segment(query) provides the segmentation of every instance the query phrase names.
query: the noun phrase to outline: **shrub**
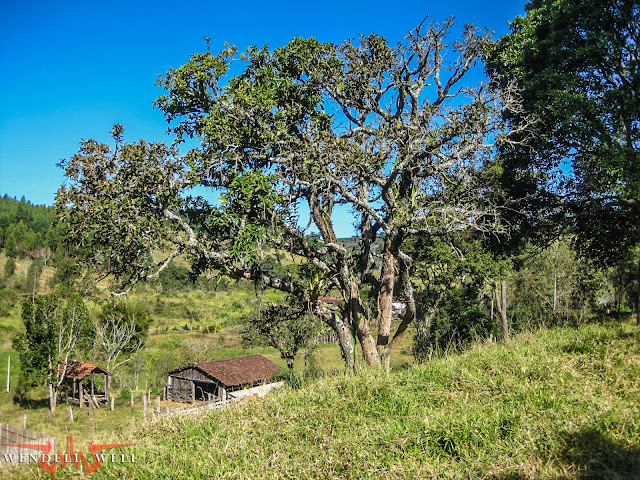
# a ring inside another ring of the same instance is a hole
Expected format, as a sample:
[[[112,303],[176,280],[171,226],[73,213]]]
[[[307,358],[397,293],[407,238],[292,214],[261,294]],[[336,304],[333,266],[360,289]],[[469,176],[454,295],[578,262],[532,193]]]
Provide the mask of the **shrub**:
[[[215,333],[220,331],[221,329],[221,325],[218,323],[214,321],[212,324],[205,328],[204,332],[207,333]]]
[[[128,387],[124,387],[126,388],[121,389],[120,393],[120,397],[125,400],[130,401],[131,399],[132,394],[130,389]]]

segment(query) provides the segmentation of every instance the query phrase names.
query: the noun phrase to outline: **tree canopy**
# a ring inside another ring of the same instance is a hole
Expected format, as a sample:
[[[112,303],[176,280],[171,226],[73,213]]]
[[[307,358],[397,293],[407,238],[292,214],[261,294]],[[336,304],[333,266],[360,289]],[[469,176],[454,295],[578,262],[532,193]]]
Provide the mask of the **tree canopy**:
[[[575,0],[534,0],[527,4],[525,17],[518,17],[511,23],[511,33],[500,40],[490,56],[489,71],[498,79],[518,83],[520,112],[509,112],[510,125],[522,127],[523,118],[533,128],[521,128],[520,142],[511,144],[502,153],[511,184],[526,194],[546,192],[551,194],[550,202],[573,229],[577,247],[585,255],[606,264],[622,259],[640,239],[640,88],[639,40],[640,36],[640,3],[636,0],[597,1]]]
[[[502,229],[501,214],[503,199],[494,179],[498,169],[493,163],[494,143],[509,141],[504,134],[503,107],[510,102],[508,87],[499,92],[492,84],[472,84],[468,74],[478,66],[490,34],[466,25],[459,40],[449,40],[452,20],[440,24],[424,22],[395,45],[374,34],[336,45],[298,38],[281,48],[253,47],[241,53],[231,45],[217,53],[194,54],[185,65],[168,71],[158,82],[168,92],[155,102],[165,114],[177,139],[173,146],[148,142],[123,143],[123,126],[114,126],[115,147],[85,140],[76,156],[62,163],[68,180],[57,194],[57,211],[68,227],[72,241],[91,254],[86,260],[104,274],[117,274],[124,292],[139,280],[157,277],[177,255],[188,255],[194,275],[209,269],[293,294],[336,332],[347,366],[354,366],[354,340],[360,343],[366,363],[387,366],[394,348],[416,317],[411,258],[402,245],[415,235],[442,235],[461,230],[496,231]],[[296,273],[277,274],[262,268],[263,252],[268,248],[291,253],[305,265]],[[335,210],[341,207],[351,210],[360,244],[349,251],[339,244],[335,231]],[[179,157],[177,147],[186,136],[197,139],[200,146]],[[342,302],[327,305],[320,297],[338,291]],[[392,302],[406,303],[403,315],[394,318]],[[376,258],[372,244],[382,239],[382,254]],[[213,195],[196,195],[193,187],[206,187]]]
[[[291,305],[284,305],[270,304],[266,305],[253,315],[247,318],[247,326],[242,335],[243,344],[250,346],[259,345],[271,346],[279,351],[282,357],[287,363],[288,368],[293,369],[295,358],[299,351],[311,347],[312,343],[322,332],[322,323],[315,317],[309,313],[307,308],[301,305],[296,305],[295,299]]]
[[[95,326],[81,297],[76,293],[64,301],[55,294],[37,296],[33,302],[24,301],[22,307],[22,315],[25,331],[14,338],[14,345],[20,356],[22,376],[29,386],[47,384],[49,389],[50,409],[55,411],[57,390],[66,376],[66,370],[71,360],[76,360],[76,355],[92,346],[95,335]]]

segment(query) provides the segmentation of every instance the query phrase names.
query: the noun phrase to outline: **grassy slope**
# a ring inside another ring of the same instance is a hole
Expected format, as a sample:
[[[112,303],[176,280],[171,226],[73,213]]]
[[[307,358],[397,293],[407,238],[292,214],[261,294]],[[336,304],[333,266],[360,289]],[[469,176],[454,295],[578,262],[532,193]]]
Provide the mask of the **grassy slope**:
[[[557,329],[519,336],[507,345],[493,344],[476,347],[464,354],[450,357],[382,376],[365,370],[356,375],[325,378],[299,391],[284,390],[263,399],[197,418],[152,421],[111,437],[113,441],[130,441],[138,444],[121,451],[135,452],[137,464],[106,464],[91,478],[196,478],[481,478],[504,479],[547,478],[640,478],[640,330],[629,325],[586,325],[577,330]],[[13,478],[48,477],[36,468],[12,469]],[[81,472],[66,469],[55,478],[82,478]]]

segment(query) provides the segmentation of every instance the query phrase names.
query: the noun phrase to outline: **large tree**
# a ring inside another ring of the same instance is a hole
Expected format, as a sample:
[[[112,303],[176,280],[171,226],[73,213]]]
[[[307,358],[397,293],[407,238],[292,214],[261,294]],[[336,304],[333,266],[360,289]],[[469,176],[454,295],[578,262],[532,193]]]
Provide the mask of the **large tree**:
[[[534,127],[521,130],[520,141],[503,150],[503,159],[508,168],[510,186],[524,194],[547,192],[545,205],[553,205],[552,199],[564,219],[569,219],[576,234],[576,244],[582,253],[605,264],[620,261],[640,240],[640,2],[636,0],[534,0],[527,4],[525,17],[518,17],[511,23],[511,32],[498,42],[489,60],[489,70],[498,79],[518,83],[521,97],[520,112],[510,112],[511,125],[521,127],[523,119]],[[640,287],[637,294],[638,321],[640,325]]]
[[[388,366],[393,350],[417,315],[411,275],[412,259],[402,248],[410,236],[438,234],[464,229],[493,230],[501,228],[499,203],[487,170],[496,141],[504,141],[501,111],[507,100],[486,84],[473,84],[469,77],[489,39],[489,34],[465,25],[458,40],[447,40],[453,24],[450,19],[441,25],[423,23],[395,45],[374,34],[336,46],[298,37],[282,48],[253,47],[240,54],[235,47],[193,55],[187,64],[167,72],[158,83],[168,91],[155,103],[165,114],[178,141],[172,147],[146,143],[122,144],[122,126],[114,127],[115,148],[91,140],[82,142],[79,153],[63,163],[68,180],[57,195],[57,210],[68,225],[71,240],[93,255],[88,260],[105,274],[117,274],[123,292],[138,281],[155,277],[177,256],[188,254],[194,275],[211,268],[236,278],[244,278],[294,295],[336,332],[347,367],[354,367],[354,341],[359,342],[367,364]],[[278,275],[263,266],[262,252],[267,248],[291,253],[305,264],[298,275]],[[358,237],[357,249],[345,249],[336,237],[336,210],[351,211]],[[200,146],[179,157],[176,144],[186,137],[197,138]],[[323,303],[319,297],[338,291],[343,301],[335,304]],[[402,301],[408,306],[400,318],[394,318],[392,302]],[[374,242],[382,242],[382,255],[374,255]],[[198,195],[204,186],[216,195]]]

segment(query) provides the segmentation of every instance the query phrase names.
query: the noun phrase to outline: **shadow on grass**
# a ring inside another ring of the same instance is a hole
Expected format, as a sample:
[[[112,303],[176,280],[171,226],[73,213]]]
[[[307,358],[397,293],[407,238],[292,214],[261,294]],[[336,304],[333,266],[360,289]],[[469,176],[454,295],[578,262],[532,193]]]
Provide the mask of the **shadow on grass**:
[[[574,466],[578,473],[577,479],[636,479],[640,478],[640,447],[630,448],[620,445],[595,428],[588,428],[579,431],[570,433],[564,432],[562,436],[566,443],[565,449],[559,453],[559,457],[562,461]]]
[[[617,444],[596,428],[586,428],[577,432],[561,432],[560,436],[564,441],[565,447],[556,454],[560,468],[575,472],[569,476],[551,476],[555,478],[565,480],[575,479],[586,480],[640,480],[640,448],[634,447],[630,448]],[[528,480],[532,478],[542,478],[538,476],[534,477],[517,471],[511,471],[489,476],[490,480]]]
[[[45,408],[49,408],[49,399],[45,398],[33,399],[26,395],[22,395],[16,394],[13,398],[13,402],[18,405],[22,408],[31,410]]]

